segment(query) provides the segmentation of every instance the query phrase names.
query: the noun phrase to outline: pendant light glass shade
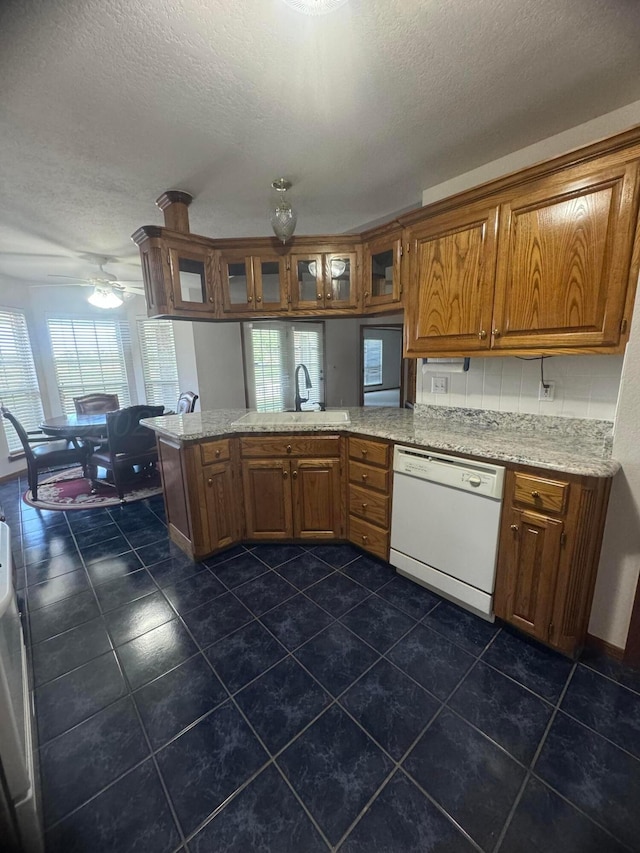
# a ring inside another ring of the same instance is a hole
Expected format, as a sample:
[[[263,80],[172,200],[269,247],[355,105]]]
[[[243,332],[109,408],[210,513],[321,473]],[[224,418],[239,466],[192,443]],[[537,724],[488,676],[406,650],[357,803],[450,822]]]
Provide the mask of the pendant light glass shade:
[[[270,220],[272,228],[276,236],[284,243],[291,238],[295,230],[297,219],[297,214],[285,197],[286,191],[291,187],[291,183],[283,178],[281,178],[271,184],[279,195],[278,200],[270,215]]]
[[[331,278],[338,278],[343,275],[346,269],[346,263],[339,259],[332,259],[330,263],[331,269]],[[316,261],[310,261],[308,265],[308,270],[311,276],[317,276],[317,268]]]
[[[108,309],[117,308],[123,304],[123,299],[114,292],[113,289],[104,287],[96,286],[93,293],[88,298],[88,302],[98,308]]]

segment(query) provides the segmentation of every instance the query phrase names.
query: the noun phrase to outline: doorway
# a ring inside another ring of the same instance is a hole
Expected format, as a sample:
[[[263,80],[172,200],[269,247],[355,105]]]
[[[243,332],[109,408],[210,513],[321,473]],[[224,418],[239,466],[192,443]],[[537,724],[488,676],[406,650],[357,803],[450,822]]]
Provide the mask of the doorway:
[[[403,326],[400,324],[360,325],[360,406],[402,407],[413,402],[415,379],[411,385],[412,360],[402,359]]]

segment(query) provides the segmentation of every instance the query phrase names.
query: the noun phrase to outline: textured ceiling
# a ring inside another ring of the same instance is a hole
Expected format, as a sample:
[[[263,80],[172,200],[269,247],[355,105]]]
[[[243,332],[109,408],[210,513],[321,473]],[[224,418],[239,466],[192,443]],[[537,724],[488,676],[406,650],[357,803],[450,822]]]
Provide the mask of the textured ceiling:
[[[163,222],[153,200],[166,188],[180,188],[192,192],[191,230],[211,236],[269,235],[270,182],[282,174],[294,182],[291,199],[298,211],[298,233],[342,232],[419,202],[422,189],[640,98],[640,4],[632,0],[351,0],[333,14],[308,18],[276,0],[5,0],[0,5],[0,274],[32,282],[47,281],[48,273],[82,275],[94,273],[90,253],[119,258],[107,268],[123,278],[136,278],[137,252],[129,238],[138,225]]]

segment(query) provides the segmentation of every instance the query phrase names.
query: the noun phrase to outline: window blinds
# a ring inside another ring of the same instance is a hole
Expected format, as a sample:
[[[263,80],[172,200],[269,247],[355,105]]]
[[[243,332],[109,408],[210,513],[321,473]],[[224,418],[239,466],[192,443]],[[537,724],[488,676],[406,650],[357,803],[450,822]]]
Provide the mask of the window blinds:
[[[131,361],[129,329],[127,323],[113,319],[48,318],[48,324],[55,371],[62,409],[65,414],[73,414],[75,410],[73,398],[84,394],[105,392],[117,394],[121,408],[130,405],[130,397],[127,366]]]
[[[293,408],[295,393],[295,368],[304,363],[309,371],[312,387],[309,391],[309,403],[324,402],[324,326],[320,323],[300,323],[294,324],[281,321],[265,321],[247,324],[244,333],[244,352],[248,405],[258,411],[280,411]],[[308,396],[304,387],[302,373],[300,376],[302,397]]]
[[[179,383],[173,325],[170,320],[143,319],[137,321],[137,325],[142,363],[146,403],[150,405],[164,405],[166,409],[174,410],[179,396]]]
[[[39,388],[25,316],[23,312],[10,309],[0,309],[0,401],[11,411],[27,430],[36,429],[43,418],[43,412]],[[8,422],[4,421],[7,443],[11,453],[22,451],[22,445],[14,429]]]

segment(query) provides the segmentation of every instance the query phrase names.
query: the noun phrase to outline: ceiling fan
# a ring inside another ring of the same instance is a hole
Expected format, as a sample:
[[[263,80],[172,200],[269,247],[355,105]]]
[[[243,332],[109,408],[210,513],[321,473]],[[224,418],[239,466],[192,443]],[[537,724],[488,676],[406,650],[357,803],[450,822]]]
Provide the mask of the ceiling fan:
[[[98,266],[98,274],[84,278],[71,276],[50,274],[49,277],[66,279],[66,284],[93,288],[93,292],[88,298],[88,302],[99,308],[116,308],[123,304],[125,297],[129,295],[144,295],[144,290],[141,281],[120,280],[114,275],[104,270],[104,266],[110,259],[105,257],[96,259]]]

